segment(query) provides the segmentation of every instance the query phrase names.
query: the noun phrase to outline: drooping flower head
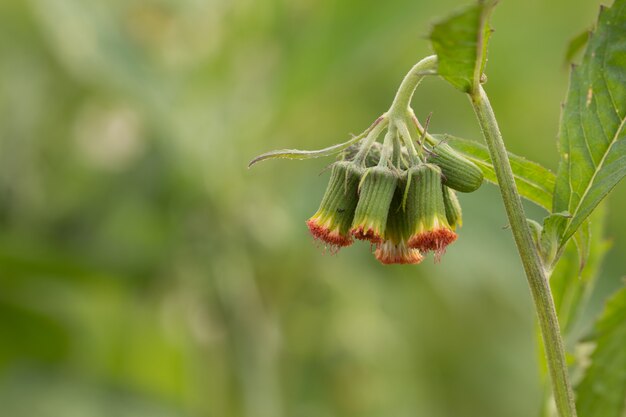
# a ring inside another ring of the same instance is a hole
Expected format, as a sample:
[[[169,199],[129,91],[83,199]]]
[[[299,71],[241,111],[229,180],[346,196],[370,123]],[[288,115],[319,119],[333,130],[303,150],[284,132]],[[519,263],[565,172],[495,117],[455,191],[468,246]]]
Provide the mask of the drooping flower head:
[[[323,156],[337,155],[339,162],[333,163],[331,177],[319,209],[306,223],[313,236],[333,252],[352,244],[355,239],[368,241],[377,259],[384,264],[419,264],[427,252],[433,251],[437,262],[448,247],[458,237],[454,231],[462,224],[460,205],[453,190],[461,192],[472,192],[478,189],[484,180],[482,170],[462,153],[446,143],[446,139],[440,139],[428,133],[429,116],[424,127],[420,124],[409,104],[413,91],[407,90],[395,98],[389,110],[381,115],[365,130],[347,141],[314,151],[283,149],[264,153],[251,160],[250,166],[262,161],[276,158],[305,159]],[[437,60],[432,56],[417,63],[401,86],[420,81],[422,74],[429,74],[437,69]],[[379,140],[384,133],[384,140]]]
[[[307,221],[307,226],[314,237],[323,242],[334,251],[352,244],[353,240],[349,232],[352,224],[358,200],[358,187],[363,169],[352,162],[346,161],[339,161],[333,165],[330,179],[325,193],[319,208],[315,214]]]
[[[366,170],[359,189],[359,199],[354,218],[351,232],[354,237],[361,240],[368,240],[374,244],[382,242],[386,227],[389,208],[396,189],[397,179],[397,175],[387,167],[377,166]]]
[[[402,202],[404,188],[402,184],[396,190],[388,214],[384,241],[378,244],[375,253],[375,257],[383,264],[418,264],[424,259],[419,249],[408,247],[407,240],[410,235],[409,220],[408,214],[404,208]]]
[[[447,246],[455,241],[457,237],[447,220],[444,203],[440,168],[432,164],[422,164],[409,170],[409,181],[406,208],[409,216],[411,234],[408,240],[408,247],[416,248],[423,252],[431,251],[435,252],[435,261],[439,261]]]

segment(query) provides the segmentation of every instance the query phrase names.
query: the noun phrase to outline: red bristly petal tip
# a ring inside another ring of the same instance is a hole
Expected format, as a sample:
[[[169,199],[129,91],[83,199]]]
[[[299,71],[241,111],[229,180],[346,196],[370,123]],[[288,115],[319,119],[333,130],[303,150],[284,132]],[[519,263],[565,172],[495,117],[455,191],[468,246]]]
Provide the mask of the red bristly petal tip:
[[[435,261],[439,262],[441,257],[445,252],[447,246],[452,243],[457,239],[457,234],[450,229],[446,228],[439,228],[436,229],[420,233],[418,235],[411,237],[408,243],[409,247],[418,249],[425,252],[428,251],[435,251]]]
[[[320,225],[317,221],[313,219],[309,219],[306,223],[310,231],[314,238],[322,241],[329,245],[336,247],[343,247],[350,246],[353,242],[352,238],[348,235],[342,235],[335,231],[333,231],[322,225]]]
[[[359,226],[352,229],[351,233],[356,239],[369,241],[374,244],[382,243],[383,239],[379,233],[370,228],[365,231],[364,226]]]

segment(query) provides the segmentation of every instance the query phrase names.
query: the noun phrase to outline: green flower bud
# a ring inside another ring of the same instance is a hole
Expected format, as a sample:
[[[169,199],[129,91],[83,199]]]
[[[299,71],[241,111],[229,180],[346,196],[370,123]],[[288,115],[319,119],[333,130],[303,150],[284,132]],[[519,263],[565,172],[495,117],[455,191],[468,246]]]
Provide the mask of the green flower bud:
[[[395,191],[394,196],[389,209],[385,234],[385,239],[377,245],[375,252],[375,257],[383,264],[418,264],[423,260],[423,256],[418,249],[408,247],[407,240],[410,235],[409,219],[408,214],[404,209],[402,202],[405,187],[400,180],[400,185]]]
[[[354,237],[361,240],[368,240],[373,243],[378,243],[382,242],[387,222],[389,208],[396,188],[397,180],[396,174],[388,168],[384,167],[376,167],[367,169],[359,189],[359,199],[352,226],[351,232]]]
[[[424,164],[409,170],[409,179],[408,194],[406,204],[407,213],[411,222],[410,227],[411,234],[408,240],[408,247],[416,248],[423,252],[430,251],[435,251],[435,261],[439,261],[447,246],[456,240],[457,236],[447,222],[442,189],[441,169],[434,164]]]
[[[472,192],[478,189],[481,185],[483,181],[483,173],[475,164],[457,152],[447,144],[441,142],[432,148],[433,155],[429,158],[429,162],[433,163],[440,167],[442,171],[445,185],[458,191],[463,192]]]
[[[462,212],[460,204],[454,191],[447,186],[443,186],[443,198],[446,216],[448,223],[454,231],[458,227],[462,227]]]
[[[340,161],[333,164],[330,180],[319,208],[315,214],[306,222],[310,231],[315,238],[322,241],[334,249],[351,245],[353,240],[349,232],[353,219],[358,200],[358,187],[362,173],[362,169],[352,162],[346,161]]]

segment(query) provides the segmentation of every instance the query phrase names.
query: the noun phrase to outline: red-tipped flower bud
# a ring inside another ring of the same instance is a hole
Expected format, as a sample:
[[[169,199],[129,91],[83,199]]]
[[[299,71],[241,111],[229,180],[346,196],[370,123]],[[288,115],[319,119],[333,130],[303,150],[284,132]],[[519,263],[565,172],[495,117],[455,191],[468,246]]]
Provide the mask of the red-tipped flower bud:
[[[410,226],[411,234],[408,240],[408,247],[417,248],[423,252],[430,251],[435,251],[435,261],[439,261],[447,246],[456,240],[457,236],[448,223],[444,206],[440,168],[432,164],[424,164],[409,170],[409,187],[406,208],[411,222]]]
[[[313,236],[328,245],[334,250],[352,244],[353,240],[349,232],[353,219],[358,200],[358,187],[362,173],[362,169],[352,162],[346,161],[340,161],[333,165],[330,180],[319,208],[315,214],[307,221],[307,225]]]
[[[387,222],[385,233],[385,240],[376,247],[375,256],[382,264],[418,264],[423,260],[423,256],[418,249],[408,247],[407,240],[410,234],[408,213],[403,209],[402,203],[404,186],[400,186],[396,190],[388,213]]]
[[[375,167],[367,170],[362,180],[359,190],[359,199],[355,214],[351,231],[352,235],[358,239],[363,240],[368,240],[373,243],[378,243],[382,242],[386,226],[389,208],[396,188],[397,180],[397,176],[389,168],[383,167]]]

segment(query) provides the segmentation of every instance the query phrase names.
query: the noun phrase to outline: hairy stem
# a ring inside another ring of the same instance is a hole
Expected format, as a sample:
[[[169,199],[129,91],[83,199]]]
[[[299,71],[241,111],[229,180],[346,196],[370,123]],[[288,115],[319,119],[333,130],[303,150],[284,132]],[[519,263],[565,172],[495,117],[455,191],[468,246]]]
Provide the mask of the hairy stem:
[[[532,294],[541,329],[553,392],[558,412],[560,417],[576,417],[576,412],[572,390],[570,385],[562,340],[554,303],[545,271],[532,239],[520,197],[517,190],[507,152],[492,109],[484,88],[480,87],[470,94],[470,99],[479,122],[488,147],[511,228]]]

